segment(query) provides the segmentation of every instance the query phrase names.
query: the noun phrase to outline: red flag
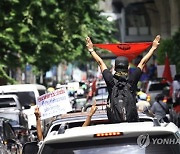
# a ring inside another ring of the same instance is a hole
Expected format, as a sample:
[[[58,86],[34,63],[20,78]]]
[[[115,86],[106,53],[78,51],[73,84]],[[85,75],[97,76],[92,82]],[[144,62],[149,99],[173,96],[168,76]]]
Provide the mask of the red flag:
[[[140,54],[144,51],[151,45],[152,45],[152,42],[141,42],[139,43],[127,43],[111,44],[94,44],[94,46],[104,49],[109,50],[114,54],[117,56],[124,56],[128,58],[129,60],[130,61],[134,59]]]
[[[165,62],[165,66],[163,74],[163,76],[161,77],[165,78],[166,81],[171,82],[173,81],[171,73],[170,65],[168,55],[166,54]]]

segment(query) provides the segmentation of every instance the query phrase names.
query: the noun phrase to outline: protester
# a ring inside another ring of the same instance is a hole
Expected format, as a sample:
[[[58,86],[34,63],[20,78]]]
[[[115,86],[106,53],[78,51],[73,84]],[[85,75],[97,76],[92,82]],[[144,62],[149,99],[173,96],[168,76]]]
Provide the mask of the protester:
[[[150,108],[150,104],[147,100],[147,94],[143,92],[142,92],[138,94],[138,100],[136,104],[137,109],[139,112],[143,112],[146,108]]]
[[[34,112],[36,119],[36,127],[38,140],[41,141],[43,140],[43,135],[41,125],[41,121],[40,117],[41,119],[41,114],[39,110],[39,107],[36,107]]]
[[[112,74],[105,64],[101,58],[95,51],[93,48],[93,44],[90,38],[88,36],[86,39],[86,45],[88,50],[92,56],[98,64],[100,68],[104,79],[107,85],[107,87],[109,95],[111,95],[114,84],[115,86],[114,78],[117,80],[121,78],[128,78],[128,81],[127,81],[130,85],[132,90],[133,90],[134,95],[136,94],[137,84],[141,76],[143,68],[144,68],[146,64],[152,56],[154,52],[157,48],[159,44],[160,39],[160,35],[157,35],[152,44],[152,46],[148,53],[143,57],[137,67],[134,71],[129,77],[128,74],[128,67],[129,63],[127,58],[122,56],[117,57],[115,60],[115,73],[113,76]],[[138,118],[137,109],[135,114],[132,116],[130,116],[134,118],[130,121],[138,121]],[[136,108],[136,104],[134,103],[135,108]],[[111,98],[110,101],[111,103]]]
[[[166,116],[167,113],[169,113],[169,108],[166,102],[167,101],[164,101],[165,96],[162,94],[157,94],[156,99],[155,97],[155,102],[153,104],[151,108],[148,112],[149,115],[153,117],[156,117],[159,121],[160,122],[169,122],[168,118]]]
[[[38,106],[37,105],[34,112],[36,119],[36,127],[38,140],[41,141],[43,140],[43,133],[41,125],[41,121],[40,117],[41,119],[41,114]],[[90,125],[92,116],[93,116],[97,109],[96,102],[95,100],[94,103],[92,105],[91,109],[88,114],[86,119],[82,126],[83,127]]]
[[[179,100],[180,101],[180,96],[177,95],[180,95],[180,74],[176,74],[172,83],[172,97],[173,103],[178,104],[180,104]],[[179,96],[179,99],[178,98]]]

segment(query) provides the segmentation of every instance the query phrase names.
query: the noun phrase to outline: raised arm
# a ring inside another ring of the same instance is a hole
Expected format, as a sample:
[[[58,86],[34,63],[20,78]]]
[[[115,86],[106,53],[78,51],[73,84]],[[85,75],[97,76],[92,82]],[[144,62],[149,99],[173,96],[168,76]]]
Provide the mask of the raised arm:
[[[42,141],[43,139],[43,135],[42,131],[40,118],[41,116],[40,112],[38,107],[36,107],[34,113],[36,117],[36,122],[37,136],[39,141]]]
[[[91,121],[91,119],[93,115],[96,111],[97,109],[96,102],[95,100],[88,115],[87,116],[86,120],[82,126],[82,127],[89,126]]]
[[[149,60],[152,56],[154,52],[157,48],[159,44],[160,39],[160,35],[157,35],[153,42],[152,46],[148,53],[144,56],[140,62],[137,67],[139,67],[142,71],[144,67]]]
[[[88,49],[88,50],[91,54],[98,64],[101,70],[102,73],[106,68],[107,70],[107,67],[99,55],[95,52],[93,48],[93,44],[90,38],[88,36],[86,39],[86,45]]]

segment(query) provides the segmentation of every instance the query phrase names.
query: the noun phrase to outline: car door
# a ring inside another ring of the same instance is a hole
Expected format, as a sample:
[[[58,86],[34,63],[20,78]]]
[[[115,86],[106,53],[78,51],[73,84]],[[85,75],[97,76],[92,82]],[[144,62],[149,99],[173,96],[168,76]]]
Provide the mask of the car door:
[[[9,122],[5,121],[3,123],[3,132],[4,140],[7,146],[7,149],[13,154],[20,154],[22,147],[22,146],[17,138],[13,129]]]

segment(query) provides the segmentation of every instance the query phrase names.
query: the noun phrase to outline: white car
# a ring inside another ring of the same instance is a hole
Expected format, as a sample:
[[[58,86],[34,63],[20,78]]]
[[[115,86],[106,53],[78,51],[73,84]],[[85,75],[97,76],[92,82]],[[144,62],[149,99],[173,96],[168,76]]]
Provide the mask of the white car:
[[[6,85],[0,86],[0,94],[7,95],[11,94],[16,95],[17,95],[20,103],[23,108],[23,113],[27,115],[28,117],[28,126],[30,130],[33,126],[35,130],[36,125],[36,121],[34,113],[35,107],[37,100],[38,97],[46,93],[46,87],[42,85],[36,84],[17,84],[13,85]]]
[[[178,127],[172,123],[165,123],[161,126],[157,126],[152,122],[135,122],[133,123],[106,124],[83,127],[76,127],[68,129],[67,128],[63,134],[58,134],[58,130],[57,132],[47,136],[43,142],[40,145],[38,152],[38,154],[102,154],[100,153],[109,154],[122,154],[120,153],[127,154],[125,153],[132,154],[152,154],[156,153],[171,154],[180,154],[180,133]],[[29,149],[38,149],[36,144],[26,144],[23,149],[24,154],[28,153]]]
[[[6,119],[8,119],[13,128],[18,136],[22,143],[29,141],[30,141],[30,134],[28,126],[28,118],[26,114],[24,113],[21,105],[17,96],[15,95],[0,95],[0,117]]]
[[[147,98],[151,105],[152,104],[153,104],[155,100],[155,98],[157,95],[158,94],[162,93],[164,88],[169,87],[169,84],[165,82],[157,81],[146,81],[148,82],[143,82],[141,86],[142,86],[142,91],[143,91],[147,94]]]

